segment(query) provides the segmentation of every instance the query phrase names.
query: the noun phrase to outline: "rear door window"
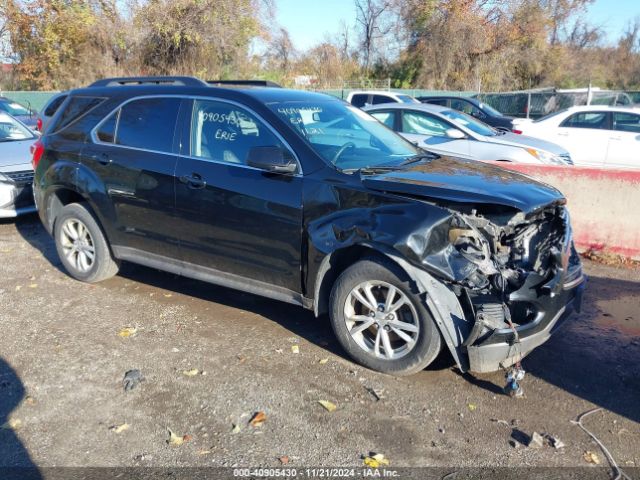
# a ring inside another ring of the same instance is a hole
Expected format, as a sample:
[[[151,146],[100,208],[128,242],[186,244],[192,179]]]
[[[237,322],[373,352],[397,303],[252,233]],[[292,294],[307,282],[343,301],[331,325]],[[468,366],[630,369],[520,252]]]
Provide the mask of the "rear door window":
[[[443,106],[447,106],[448,99],[429,99],[425,101],[425,103],[438,105]]]
[[[399,103],[393,98],[388,96],[382,95],[373,95],[372,98],[372,104],[395,103]]]
[[[579,112],[568,117],[560,126],[570,128],[597,129],[607,129],[607,112]]]
[[[452,127],[448,123],[433,116],[422,112],[404,111],[402,118],[402,133],[436,136],[446,136],[446,130]]]
[[[613,112],[613,130],[634,133],[640,133],[640,115],[631,113],[621,112]]]
[[[368,94],[356,94],[352,96],[351,100],[351,104],[359,108],[365,106],[367,103],[368,98]]]
[[[181,100],[177,98],[147,98],[130,102],[121,107],[115,131],[115,143],[124,146],[162,152],[172,152],[172,148],[176,123]],[[108,135],[107,129],[104,135]]]

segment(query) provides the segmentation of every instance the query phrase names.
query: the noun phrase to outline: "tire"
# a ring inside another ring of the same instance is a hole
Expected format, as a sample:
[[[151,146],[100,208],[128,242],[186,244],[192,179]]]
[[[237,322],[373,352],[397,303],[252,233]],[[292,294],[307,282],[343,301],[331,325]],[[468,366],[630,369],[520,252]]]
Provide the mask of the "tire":
[[[437,325],[425,304],[402,269],[390,261],[376,259],[361,260],[346,269],[338,278],[333,286],[330,297],[330,318],[332,327],[339,342],[352,359],[364,366],[383,373],[400,376],[416,373],[430,364],[438,355],[441,349],[442,341]],[[371,318],[371,311],[359,297],[372,304],[366,292],[367,287],[378,303],[377,311],[391,294],[392,301],[381,307],[385,310],[374,312],[375,317]],[[393,307],[403,299],[407,301],[394,311]],[[371,321],[375,322],[364,329]],[[354,292],[357,287],[359,296]],[[388,342],[383,341],[386,335]],[[358,318],[354,323],[351,319]],[[404,335],[397,334],[398,330]]]
[[[77,280],[90,283],[96,283],[116,275],[119,269],[119,264],[113,257],[107,241],[102,230],[94,217],[85,204],[79,203],[75,203],[65,206],[55,220],[54,227],[54,236],[57,252],[67,272]],[[73,238],[75,233],[77,241]]]

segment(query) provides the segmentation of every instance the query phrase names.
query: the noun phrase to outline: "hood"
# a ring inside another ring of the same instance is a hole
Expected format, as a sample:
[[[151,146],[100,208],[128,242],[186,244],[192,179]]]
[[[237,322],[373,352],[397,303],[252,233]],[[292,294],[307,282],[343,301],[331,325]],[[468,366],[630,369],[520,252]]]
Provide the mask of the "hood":
[[[10,171],[31,169],[31,162],[32,156],[30,150],[31,145],[37,141],[37,137],[32,139],[0,142],[0,171]],[[18,165],[27,166],[26,168],[11,168]]]
[[[423,197],[426,199],[441,200],[452,202],[501,205],[515,208],[527,214],[553,203],[565,203],[564,198],[561,193],[552,187],[535,181],[527,176],[486,163],[459,159],[451,157],[440,157],[436,159],[415,164],[405,168],[372,175],[361,174],[362,183],[368,188],[376,190]]]
[[[557,144],[536,138],[531,137],[510,132],[507,132],[502,135],[491,137],[486,137],[490,143],[527,148],[532,148],[545,151],[557,155],[565,155],[569,153],[566,150]]]

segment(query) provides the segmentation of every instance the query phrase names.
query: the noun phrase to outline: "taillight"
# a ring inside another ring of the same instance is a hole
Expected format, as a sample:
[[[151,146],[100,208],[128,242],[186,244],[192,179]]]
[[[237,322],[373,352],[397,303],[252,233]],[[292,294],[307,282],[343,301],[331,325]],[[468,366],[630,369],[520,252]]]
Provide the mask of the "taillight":
[[[35,172],[38,164],[41,159],[44,152],[44,146],[41,140],[37,140],[30,148],[32,155],[32,165]]]
[[[36,122],[36,130],[40,131],[40,132],[42,131],[43,123],[41,118],[38,118]]]
[[[522,134],[524,133],[520,130],[514,129],[512,129],[512,132],[516,134]]]

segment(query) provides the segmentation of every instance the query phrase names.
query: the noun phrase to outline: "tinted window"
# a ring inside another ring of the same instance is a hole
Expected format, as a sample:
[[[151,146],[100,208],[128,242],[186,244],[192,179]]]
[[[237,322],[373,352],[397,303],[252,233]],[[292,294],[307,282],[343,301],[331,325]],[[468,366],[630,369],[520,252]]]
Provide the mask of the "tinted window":
[[[397,99],[402,103],[421,103],[413,97],[412,97],[408,95],[404,95],[400,94],[401,95],[397,95]]]
[[[445,110],[440,113],[458,125],[468,129],[478,134],[485,136],[495,136],[498,132],[488,125],[462,112],[455,110]]]
[[[603,129],[607,128],[606,122],[607,112],[581,112],[572,115],[565,120],[560,126],[562,127],[596,129]]]
[[[428,114],[420,112],[408,111],[404,111],[402,119],[402,132],[412,134],[417,134],[435,136],[444,136],[447,129],[452,128],[448,123]]]
[[[75,96],[70,98],[58,119],[56,124],[51,126],[51,130],[60,130],[67,126],[103,102],[104,98]]]
[[[476,117],[484,117],[484,115],[479,109],[469,102],[464,100],[455,99],[451,101],[451,108]]]
[[[355,94],[354,96],[353,94],[351,101],[352,105],[356,106],[357,107],[364,107],[367,102],[368,98],[368,94]]]
[[[619,131],[629,132],[634,133],[640,133],[640,115],[630,113],[618,112],[613,112],[613,129]]]
[[[102,123],[97,133],[97,136],[100,141],[111,143],[115,142],[116,129],[117,125],[117,121],[120,110],[113,113],[106,121]]]
[[[370,112],[371,115],[379,121],[384,124],[389,128],[394,129],[394,125],[396,114],[395,112],[387,111],[383,111],[381,112]]]
[[[447,99],[429,99],[425,101],[425,103],[439,105],[443,106],[447,106]]]
[[[44,115],[48,117],[52,117],[67,97],[67,95],[63,95],[56,98],[48,105],[47,106],[44,111]]]
[[[255,147],[278,146],[286,150],[281,141],[260,121],[248,112],[233,105],[222,102],[203,100],[195,100],[191,124],[191,144],[190,155],[196,157],[236,164],[245,164],[250,149]]]
[[[373,95],[372,100],[372,104],[376,104],[389,103],[394,102],[392,103],[397,103],[397,101],[393,98],[387,96],[381,95]]]
[[[117,126],[115,143],[120,145],[164,152],[172,152],[175,125],[181,100],[177,98],[150,98],[133,101],[122,106]]]

